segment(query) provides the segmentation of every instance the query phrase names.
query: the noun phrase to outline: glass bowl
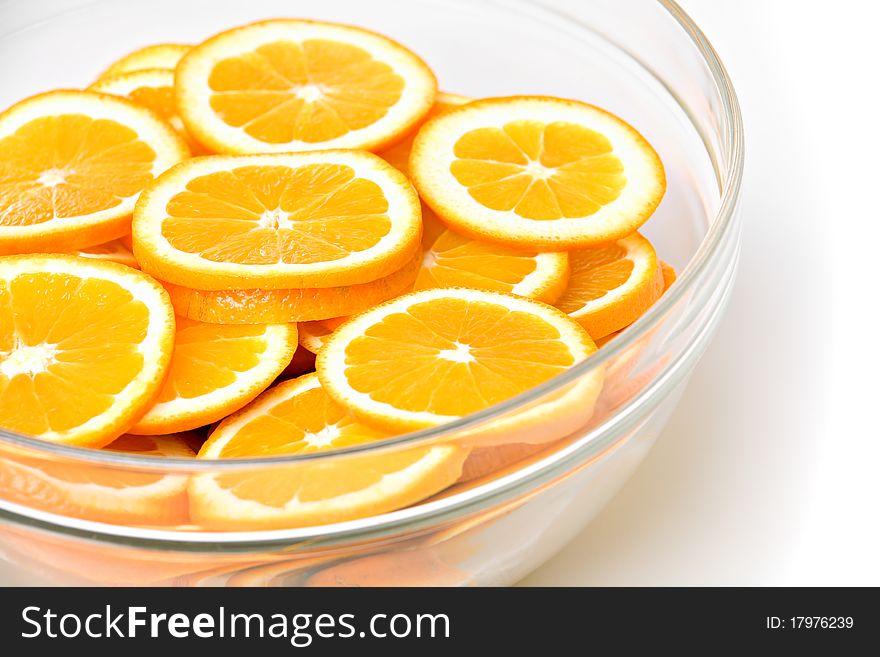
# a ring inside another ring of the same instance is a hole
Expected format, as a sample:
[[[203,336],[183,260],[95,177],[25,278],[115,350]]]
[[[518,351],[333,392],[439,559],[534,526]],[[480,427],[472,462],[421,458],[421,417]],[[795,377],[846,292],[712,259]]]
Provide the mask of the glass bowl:
[[[737,213],[743,162],[741,117],[731,82],[706,38],[675,3],[665,0],[593,0],[566,14],[562,2],[514,0],[370,0],[250,0],[246,3],[217,3],[212,0],[155,0],[149,3],[74,0],[63,3],[5,3],[1,9],[0,58],[17,63],[0,73],[0,107],[49,88],[84,87],[112,60],[138,46],[160,42],[194,42],[227,27],[269,17],[298,16],[358,24],[386,34],[413,48],[435,68],[443,90],[474,96],[544,94],[582,99],[613,111],[639,129],[658,150],[666,166],[669,191],[644,230],[662,258],[679,269],[679,279],[648,313],[586,361],[532,391],[461,421],[373,445],[315,456],[225,461],[158,458],[61,446],[0,432],[0,584],[252,585],[501,585],[515,582],[555,553],[607,503],[645,456],[669,416],[718,323],[733,283],[739,248],[740,225]],[[194,482],[320,469],[330,475],[340,465],[439,445],[461,450],[466,476],[452,488],[408,508],[359,520],[292,529],[281,526],[217,526],[187,515]],[[135,488],[158,483],[174,512],[161,517],[144,513]],[[92,513],[97,484],[119,488],[117,513],[96,518]],[[594,404],[587,382],[604,370],[604,387]]]

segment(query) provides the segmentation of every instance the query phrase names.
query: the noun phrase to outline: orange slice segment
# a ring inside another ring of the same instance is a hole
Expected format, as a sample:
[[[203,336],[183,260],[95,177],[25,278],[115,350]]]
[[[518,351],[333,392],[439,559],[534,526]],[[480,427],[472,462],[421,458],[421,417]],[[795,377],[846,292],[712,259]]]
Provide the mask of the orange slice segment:
[[[569,280],[568,256],[564,253],[540,253],[534,250],[516,249],[472,239],[443,228],[433,216],[426,213],[424,217],[425,224],[422,265],[414,286],[415,290],[436,288],[465,287],[511,293],[549,303],[555,302],[562,294]],[[428,227],[433,222],[437,227]]]
[[[165,69],[173,72],[181,58],[191,49],[191,45],[177,44],[157,44],[140,48],[124,56],[112,64],[101,74],[100,79],[130,72],[151,69]]]
[[[431,446],[400,451],[348,456],[336,459],[193,477],[190,489],[192,518],[206,527],[225,529],[262,528],[306,526],[346,521],[394,510],[417,502],[448,486],[458,478],[467,450],[449,446]],[[389,434],[360,423],[352,418],[325,393],[317,376],[311,374],[275,386],[219,425],[199,453],[199,458],[226,458],[306,454],[371,443],[387,438]]]
[[[172,126],[185,141],[194,155],[207,154],[207,150],[194,140],[187,131],[177,111],[174,93],[174,70],[155,68],[150,68],[141,70],[131,71],[101,78],[88,88],[93,91],[127,98],[132,101],[153,111]]]
[[[131,214],[138,194],[161,172],[189,155],[186,146],[168,125],[143,108],[129,101],[87,91],[54,91],[27,99],[0,114],[0,255],[41,251],[67,252],[113,240],[128,232]]]
[[[405,176],[375,155],[361,151],[325,151],[308,153],[237,156],[210,156],[189,160],[165,173],[141,195],[135,211],[133,233],[134,252],[143,270],[171,284],[203,290],[325,288],[375,281],[403,268],[417,255],[421,234],[419,200]]]
[[[580,325],[554,308],[532,300],[494,292],[457,288],[420,291],[395,299],[353,318],[329,336],[317,359],[317,372],[328,393],[360,420],[391,430],[416,429],[438,425],[479,411],[531,389],[561,373],[597,350],[594,343]]]
[[[421,267],[421,259],[414,259],[402,269],[378,280],[353,285],[323,288],[234,290],[215,291],[199,290],[165,283],[177,314],[202,321],[230,324],[301,322],[333,318],[345,314],[355,314],[411,290]]]
[[[594,339],[600,339],[633,323],[663,294],[664,280],[655,251],[651,243],[637,232],[630,236],[605,247],[573,251],[569,253],[571,276],[568,287],[560,299],[556,302],[556,306],[581,323]]]
[[[203,323],[178,317],[174,349],[168,374],[154,404],[129,431],[134,434],[155,434],[187,431],[215,422],[241,408],[269,386],[287,367],[297,346],[296,325],[283,324],[239,326]]]
[[[0,428],[56,442],[96,447],[105,445],[127,430],[152,402],[161,385],[170,360],[174,337],[174,315],[167,294],[157,283],[137,270],[114,263],[70,256],[51,255],[0,257]]]
[[[304,322],[298,325],[299,339],[300,345],[314,354],[316,354],[323,348],[326,338],[339,326],[348,321],[349,317],[340,317],[332,319]]]
[[[185,523],[188,519],[187,476],[149,472],[123,468],[45,459],[19,458],[0,459],[0,488],[8,498],[58,514],[101,522],[164,525]],[[105,448],[122,453],[158,457],[194,458],[195,454],[181,436],[134,436],[125,434]]]
[[[134,268],[140,268],[132,252],[119,240],[113,240],[113,241],[81,249],[73,254],[82,257],[103,260],[107,260],[119,263]]]
[[[630,234],[650,217],[665,192],[665,172],[657,154],[638,132],[618,118],[598,108],[576,101],[542,97],[510,97],[473,101],[435,117],[422,127],[414,141],[410,162],[411,177],[425,202],[450,226],[466,235],[504,244],[553,251],[606,244]]]
[[[407,133],[432,107],[436,93],[436,79],[424,62],[406,48],[376,33],[348,26],[301,20],[271,20],[240,27],[217,35],[192,49],[181,61],[176,72],[176,92],[180,111],[189,131],[202,143],[219,152],[239,153],[300,151],[333,148],[358,148],[372,150],[383,148]]]

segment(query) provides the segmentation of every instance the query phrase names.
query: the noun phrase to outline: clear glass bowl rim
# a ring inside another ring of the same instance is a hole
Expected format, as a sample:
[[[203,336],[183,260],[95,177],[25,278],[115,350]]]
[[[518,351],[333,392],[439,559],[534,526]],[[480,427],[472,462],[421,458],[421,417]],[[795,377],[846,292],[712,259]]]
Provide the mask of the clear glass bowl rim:
[[[0,444],[71,460],[141,469],[147,471],[185,470],[191,472],[248,469],[335,458],[354,453],[376,451],[424,442],[433,442],[447,435],[493,419],[535,401],[584,375],[587,371],[612,359],[628,349],[656,326],[664,315],[697,283],[733,226],[734,212],[739,199],[743,172],[744,144],[741,112],[735,91],[723,65],[709,41],[683,9],[673,0],[656,0],[677,22],[697,48],[709,70],[720,97],[726,121],[723,142],[727,147],[724,178],[718,181],[722,194],[718,211],[697,251],[680,274],[676,283],[652,308],[620,336],[591,357],[538,387],[482,411],[440,426],[406,434],[377,443],[315,454],[265,458],[233,459],[190,459],[141,456],[59,444],[0,430]],[[515,4],[550,14],[592,30],[570,15],[532,0],[515,0]],[[633,410],[642,404],[652,391],[651,386],[628,403],[625,410]],[[683,356],[682,352],[666,364],[665,371],[674,370]],[[593,431],[601,431],[604,427],[600,425]]]

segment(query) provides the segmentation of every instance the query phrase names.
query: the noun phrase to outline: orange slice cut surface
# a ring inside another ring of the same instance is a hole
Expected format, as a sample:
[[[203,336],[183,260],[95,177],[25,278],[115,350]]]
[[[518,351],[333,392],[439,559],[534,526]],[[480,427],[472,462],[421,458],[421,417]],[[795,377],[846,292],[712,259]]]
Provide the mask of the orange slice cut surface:
[[[346,521],[402,508],[427,497],[448,486],[458,478],[467,450],[449,446],[432,446],[351,456],[287,465],[272,466],[194,477],[190,486],[192,518],[203,526],[224,529],[261,528],[307,526]],[[324,391],[316,374],[310,374],[275,386],[219,425],[199,452],[199,458],[234,458],[262,456],[302,455],[377,442],[391,435],[355,420]]]
[[[136,270],[115,263],[70,256],[33,256],[0,257],[0,428],[57,442],[97,447],[105,445],[127,430],[153,401],[167,370],[174,341],[174,315],[167,294],[156,282]]]
[[[129,232],[130,218],[137,196],[157,175],[189,154],[185,145],[169,126],[150,112],[129,101],[87,91],[54,91],[27,99],[0,114],[0,255],[41,251],[68,252],[113,240]]]
[[[208,154],[207,150],[194,140],[187,131],[177,111],[174,93],[174,71],[168,69],[151,68],[141,70],[131,71],[101,78],[90,86],[89,90],[126,98],[153,111],[170,124],[186,142],[191,152],[195,155]]]
[[[436,288],[464,287],[511,293],[549,303],[555,302],[566,288],[569,278],[568,257],[566,253],[540,253],[534,250],[517,249],[472,239],[443,228],[432,214],[425,213],[424,217],[425,225],[422,263],[414,288],[416,290]]]
[[[560,299],[556,302],[556,306],[581,323],[594,339],[599,339],[624,328],[638,319],[664,292],[664,277],[654,250],[650,242],[637,232],[630,236],[606,247],[573,251],[569,253],[571,276],[568,287]]]
[[[594,343],[578,323],[548,305],[512,295],[460,288],[417,291],[379,306],[352,319],[329,336],[317,359],[317,371],[328,393],[363,421],[393,430],[414,429],[438,425],[484,409],[526,391],[565,371],[597,350]]]
[[[178,317],[174,349],[169,370],[155,403],[129,431],[135,434],[155,434],[188,431],[217,421],[241,408],[269,386],[287,367],[298,344],[296,327],[292,324],[255,325],[241,326],[203,323]]]
[[[398,271],[377,280],[359,284],[336,287],[320,288],[238,290],[213,291],[192,289],[165,283],[177,313],[181,315],[203,321],[230,324],[304,322],[334,318],[343,314],[355,314],[411,290],[421,267],[421,258],[416,258]]]
[[[300,151],[333,148],[381,149],[407,133],[432,107],[436,93],[436,80],[430,69],[411,51],[385,37],[356,27],[302,20],[270,20],[226,31],[193,48],[181,61],[176,72],[177,103],[188,129],[204,144],[219,152],[239,153]]]
[[[598,108],[576,101],[542,97],[509,97],[473,101],[435,117],[422,127],[414,141],[410,162],[411,176],[423,199],[449,226],[467,235],[504,244],[552,251],[605,244],[630,234],[650,217],[665,192],[665,174],[659,157],[639,133],[618,118]]]
[[[364,151],[326,151],[311,153],[239,156],[211,156],[189,160],[165,173],[141,195],[134,213],[133,238],[135,255],[144,270],[165,282],[201,290],[324,288],[371,282],[400,270],[417,255],[421,233],[419,200],[407,178],[380,158]]]

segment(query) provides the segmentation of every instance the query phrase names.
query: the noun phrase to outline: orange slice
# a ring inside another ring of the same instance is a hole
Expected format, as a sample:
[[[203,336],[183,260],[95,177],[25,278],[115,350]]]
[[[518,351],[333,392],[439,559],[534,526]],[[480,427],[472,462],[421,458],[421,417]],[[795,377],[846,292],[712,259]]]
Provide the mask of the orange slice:
[[[171,128],[152,113],[129,101],[87,91],[54,91],[27,99],[0,114],[0,255],[41,251],[67,252],[114,240],[128,232],[131,214],[138,194],[160,173],[189,155],[186,146]]]
[[[660,265],[662,273],[664,286],[663,292],[665,293],[669,288],[677,279],[677,275],[675,269],[669,264],[661,260]]]
[[[105,445],[127,430],[152,403],[168,368],[174,340],[174,315],[167,294],[156,282],[134,269],[111,262],[62,255],[0,257],[0,428],[54,442],[97,447]]]
[[[174,94],[174,70],[156,68],[142,69],[101,78],[89,87],[90,90],[126,98],[153,111],[170,124],[186,142],[194,156],[208,153],[187,131],[178,114]]]
[[[350,520],[391,511],[417,502],[448,486],[458,478],[467,450],[449,446],[430,446],[399,451],[348,456],[335,459],[193,477],[190,488],[192,518],[205,527],[231,529],[309,526]],[[355,421],[324,392],[317,375],[311,374],[278,385],[267,391],[242,410],[223,421],[212,434],[199,453],[199,458],[225,458],[308,454],[380,441],[390,435]]]
[[[113,240],[113,241],[81,249],[73,254],[82,257],[116,262],[134,268],[139,268],[138,264],[132,252],[119,240]]]
[[[425,224],[422,265],[414,286],[415,290],[437,288],[464,287],[511,293],[549,303],[555,302],[562,294],[569,280],[568,254],[562,253],[542,253],[532,250],[514,249],[504,246],[475,240],[441,227],[429,228],[428,223],[440,224],[432,215],[425,213],[424,219]]]
[[[355,314],[411,290],[421,266],[421,259],[414,259],[402,269],[377,280],[354,285],[323,288],[236,290],[213,291],[200,290],[165,284],[178,314],[202,321],[231,324],[302,322],[332,318],[345,314]]]
[[[595,351],[597,347],[579,324],[556,309],[536,301],[505,294],[460,288],[425,290],[400,297],[353,318],[329,336],[317,359],[317,371],[328,394],[362,421],[391,430],[410,430],[438,425],[484,409],[526,391],[560,374]]]
[[[102,73],[98,80],[125,73],[149,69],[165,69],[173,72],[181,58],[190,50],[192,46],[181,44],[157,44],[138,49],[124,56],[115,62]]]
[[[349,317],[340,317],[332,319],[304,322],[298,325],[299,339],[300,345],[314,354],[316,354],[323,348],[326,338],[339,326],[348,321]]]
[[[100,522],[163,525],[185,523],[188,519],[187,476],[140,471],[119,466],[107,466],[45,459],[19,457],[0,460],[0,487],[5,497],[58,514]],[[105,449],[124,453],[158,457],[194,458],[195,454],[180,436],[141,436],[123,435]]]
[[[581,323],[594,339],[600,339],[633,323],[662,295],[664,287],[663,277],[655,251],[650,242],[639,234],[635,234],[604,247],[569,252],[571,275],[568,288],[555,305]]]
[[[379,151],[378,154],[390,164],[406,175],[410,176],[409,165],[409,159],[413,143],[418,130],[423,122],[440,115],[471,100],[470,98],[456,94],[441,92],[437,96],[434,104],[429,112],[422,120],[406,137],[390,148]]]
[[[375,281],[403,268],[417,255],[421,234],[420,201],[406,178],[376,155],[361,151],[325,151],[309,153],[203,157],[191,159],[165,173],[141,195],[135,211],[133,226],[134,252],[143,270],[164,281],[180,286],[203,290],[325,288]]]
[[[217,421],[241,408],[269,386],[289,364],[297,346],[296,325],[282,324],[241,326],[203,323],[178,317],[174,349],[168,374],[154,404],[129,431],[134,434],[155,434],[188,431]]]
[[[577,101],[543,97],[509,97],[474,101],[444,113],[427,122],[416,135],[410,159],[411,176],[424,201],[452,228],[469,236],[509,245],[552,251],[608,244],[633,232],[650,217],[665,192],[665,173],[660,159],[643,137],[625,122],[603,110]]]
[[[240,153],[287,152],[334,148],[381,149],[405,135],[432,107],[436,94],[436,78],[424,62],[404,47],[383,36],[359,28],[304,20],[270,20],[240,27],[219,34],[192,49],[179,63],[176,73],[177,103],[188,129],[202,143],[219,152]]]

